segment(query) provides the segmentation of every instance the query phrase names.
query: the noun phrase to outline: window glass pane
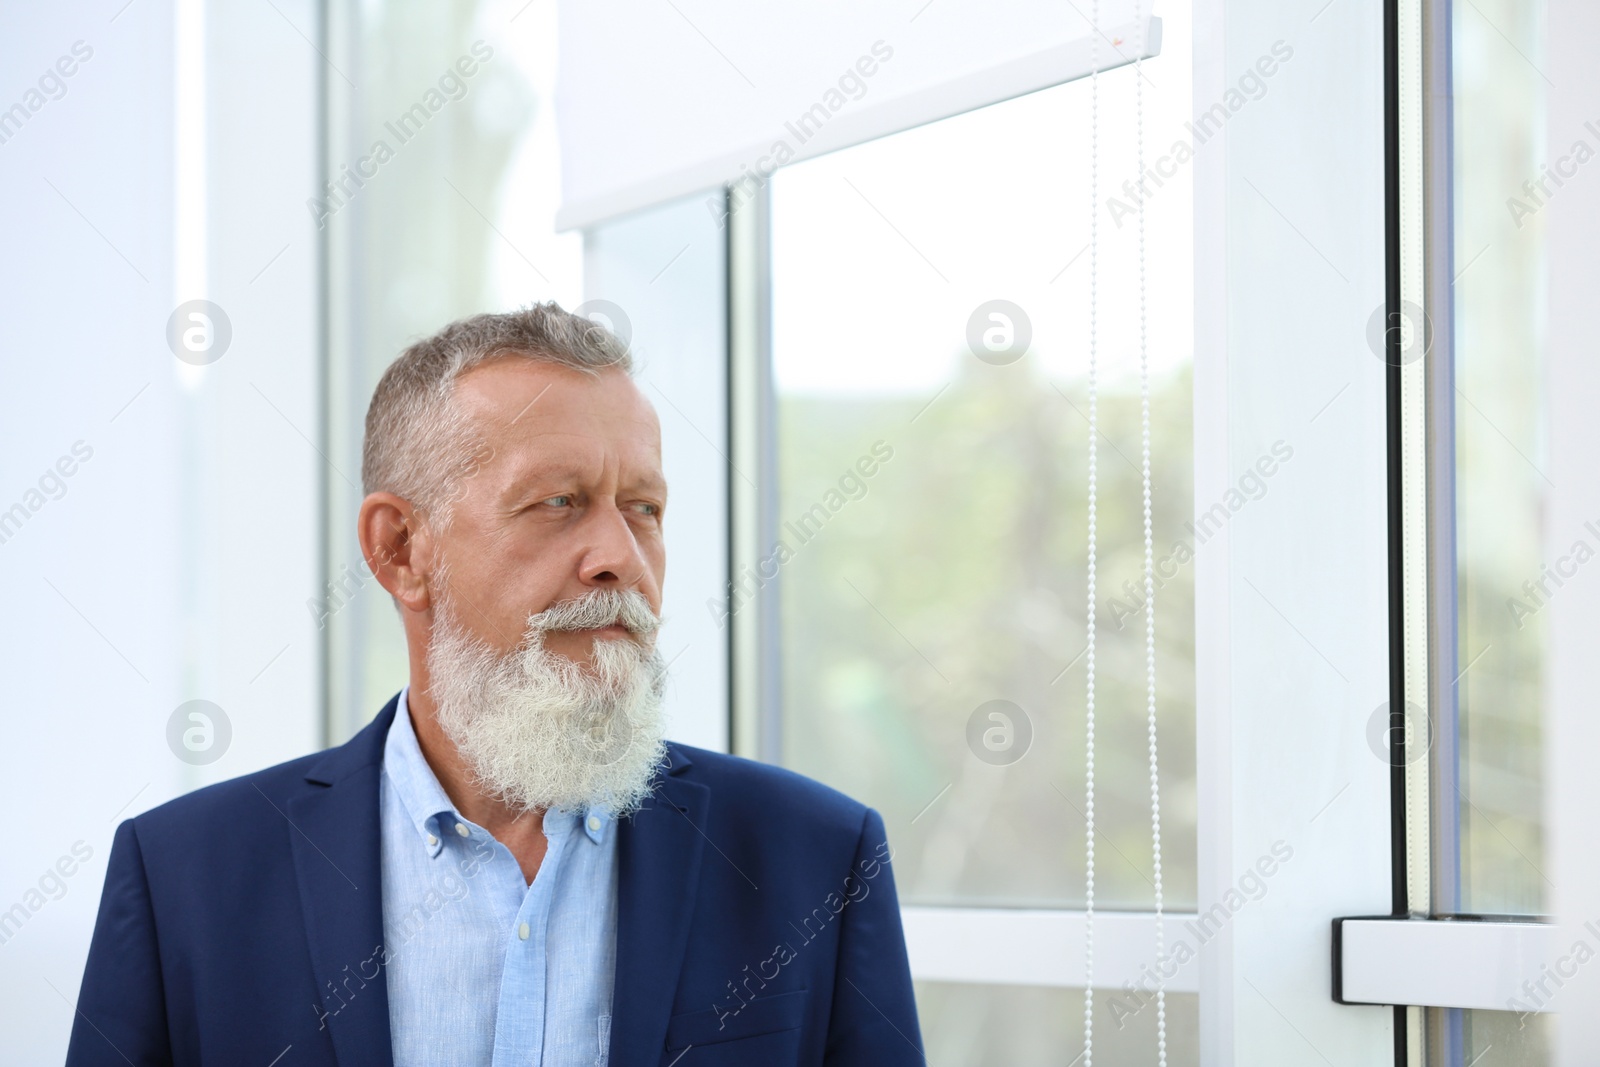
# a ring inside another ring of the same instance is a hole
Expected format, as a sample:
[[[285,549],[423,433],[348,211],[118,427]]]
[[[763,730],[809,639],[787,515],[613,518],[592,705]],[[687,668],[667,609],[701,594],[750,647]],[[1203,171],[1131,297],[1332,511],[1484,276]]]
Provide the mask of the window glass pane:
[[[778,573],[782,762],[879,807],[896,844],[899,889],[907,902],[1079,906],[1083,900],[1086,496],[1091,83],[1084,79],[786,168],[772,183],[773,342],[778,416],[778,540],[788,548]],[[1100,77],[1099,318],[1100,401],[1098,578],[1097,897],[1102,906],[1148,907],[1152,899],[1144,686],[1134,70],[1126,67]],[[1192,197],[1187,153],[1190,82],[1187,9],[1167,7],[1163,56],[1144,65],[1147,163],[1163,176],[1146,197],[1155,539],[1166,899],[1175,908],[1195,901],[1193,587],[1192,478]]]
[[[1541,163],[1571,147],[1544,144],[1544,82],[1541,73],[1543,4],[1511,0],[1483,0],[1454,9],[1455,165],[1457,520],[1460,685],[1462,909],[1470,913],[1543,913],[1549,883],[1543,872],[1540,718],[1548,616],[1542,609],[1563,581],[1544,559],[1546,468],[1543,368],[1545,277],[1543,204],[1560,189],[1542,177]],[[1572,530],[1560,540],[1600,546],[1586,530]]]
[[[1062,1067],[1083,1049],[1083,990],[1062,988],[922,982],[915,989],[928,1067]],[[1096,990],[1094,1016],[1094,1063],[1100,1067],[1132,1067],[1155,1063],[1157,1013],[1153,998],[1110,990]],[[1177,1066],[1199,1063],[1198,998],[1194,994],[1166,994],[1166,1033],[1168,1062]]]

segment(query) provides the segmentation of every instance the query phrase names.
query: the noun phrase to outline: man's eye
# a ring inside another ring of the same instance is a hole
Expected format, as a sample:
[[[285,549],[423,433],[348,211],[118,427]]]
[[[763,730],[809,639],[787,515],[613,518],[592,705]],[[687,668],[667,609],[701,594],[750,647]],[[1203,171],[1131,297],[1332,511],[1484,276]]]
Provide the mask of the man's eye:
[[[573,499],[571,495],[565,494],[548,498],[542,502],[559,507],[564,507],[569,505]]]
[[[652,503],[641,503],[636,506],[644,513],[651,516],[656,516],[660,514],[660,507]]]

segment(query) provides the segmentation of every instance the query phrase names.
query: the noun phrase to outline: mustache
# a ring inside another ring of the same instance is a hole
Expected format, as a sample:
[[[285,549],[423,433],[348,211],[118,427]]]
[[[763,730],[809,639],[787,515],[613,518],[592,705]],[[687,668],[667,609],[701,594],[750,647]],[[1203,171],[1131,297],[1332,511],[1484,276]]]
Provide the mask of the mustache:
[[[658,632],[662,622],[652,609],[644,595],[634,590],[599,589],[574,598],[556,603],[542,612],[529,616],[528,629],[542,632],[586,630],[619,624],[634,635],[647,636]]]

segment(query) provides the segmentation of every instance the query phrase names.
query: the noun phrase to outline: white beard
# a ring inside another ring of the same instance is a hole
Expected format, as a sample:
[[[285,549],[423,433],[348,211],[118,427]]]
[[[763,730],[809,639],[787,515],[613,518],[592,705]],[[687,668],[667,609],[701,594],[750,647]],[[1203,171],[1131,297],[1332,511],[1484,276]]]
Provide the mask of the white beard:
[[[660,623],[641,593],[600,589],[530,617],[523,643],[509,654],[497,651],[461,626],[446,595],[440,597],[427,662],[439,726],[456,746],[483,792],[517,810],[559,809],[580,814],[590,806],[603,807],[618,817],[638,810],[649,793],[654,770],[666,760],[662,706],[666,668],[652,638]],[[620,622],[635,636],[595,639],[590,667],[544,648],[546,632],[594,628]]]

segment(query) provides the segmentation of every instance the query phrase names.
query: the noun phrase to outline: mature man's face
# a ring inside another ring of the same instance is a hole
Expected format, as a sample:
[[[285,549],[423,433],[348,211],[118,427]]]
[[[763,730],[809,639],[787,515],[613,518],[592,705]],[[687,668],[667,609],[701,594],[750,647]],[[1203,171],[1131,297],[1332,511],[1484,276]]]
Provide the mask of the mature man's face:
[[[511,357],[477,368],[458,380],[454,400],[468,417],[481,446],[471,469],[452,487],[448,521],[431,530],[434,542],[428,585],[432,616],[426,656],[428,688],[439,724],[469,766],[481,790],[520,810],[609,808],[619,813],[635,810],[645,798],[653,770],[664,756],[661,707],[666,671],[656,644],[664,556],[662,532],[665,498],[656,416],[627,375],[613,369],[593,376],[559,366]]]
[[[654,412],[633,381],[620,370],[605,370],[596,377],[558,365],[511,357],[472,370],[457,381],[453,401],[470,417],[483,446],[473,470],[453,486],[450,524],[440,537],[440,552],[448,567],[448,592],[463,627],[498,651],[509,652],[520,644],[531,615],[600,589],[637,592],[659,614],[665,563],[663,526],[667,487],[661,470],[659,425]],[[597,641],[654,640],[613,625],[604,629],[548,632],[544,647],[577,662],[589,663]]]

